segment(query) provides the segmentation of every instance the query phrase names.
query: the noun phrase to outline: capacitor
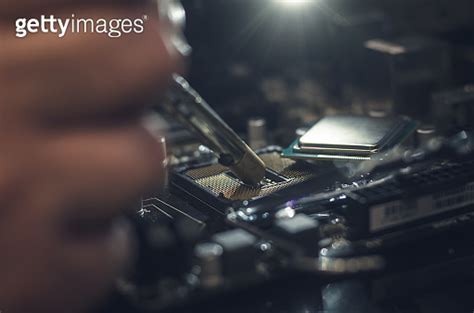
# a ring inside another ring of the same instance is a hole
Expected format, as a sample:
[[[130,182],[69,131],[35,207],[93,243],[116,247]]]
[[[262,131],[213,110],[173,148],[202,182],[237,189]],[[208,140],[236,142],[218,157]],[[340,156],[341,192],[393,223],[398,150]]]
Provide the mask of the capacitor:
[[[196,265],[198,269],[197,274],[200,280],[201,286],[208,288],[212,288],[217,286],[221,284],[223,277],[222,260],[223,250],[222,246],[216,243],[206,242],[197,245],[194,250],[194,254],[196,259]]]
[[[418,146],[424,146],[437,135],[435,127],[431,125],[421,125],[416,131],[416,139]]]
[[[268,145],[267,138],[267,133],[266,120],[262,118],[253,118],[248,120],[248,139],[250,147],[255,150],[263,148]]]

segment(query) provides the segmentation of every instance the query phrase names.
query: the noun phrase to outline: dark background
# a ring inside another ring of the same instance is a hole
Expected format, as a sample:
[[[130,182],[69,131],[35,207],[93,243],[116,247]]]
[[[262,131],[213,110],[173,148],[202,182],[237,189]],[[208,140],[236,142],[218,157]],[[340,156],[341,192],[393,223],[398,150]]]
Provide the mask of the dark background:
[[[354,0],[316,0],[299,8],[291,8],[273,0],[183,0],[188,16],[186,35],[194,49],[189,74],[191,82],[228,123],[238,131],[244,134],[247,119],[256,116],[265,117],[279,139],[278,144],[288,144],[279,132],[286,132],[323,115],[338,111],[360,113],[369,102],[390,102],[393,97],[388,67],[363,45],[365,41],[376,38],[393,39],[409,36],[422,36],[442,41],[448,46],[451,60],[452,79],[438,90],[453,88],[473,81],[474,66],[473,5],[472,0]]]

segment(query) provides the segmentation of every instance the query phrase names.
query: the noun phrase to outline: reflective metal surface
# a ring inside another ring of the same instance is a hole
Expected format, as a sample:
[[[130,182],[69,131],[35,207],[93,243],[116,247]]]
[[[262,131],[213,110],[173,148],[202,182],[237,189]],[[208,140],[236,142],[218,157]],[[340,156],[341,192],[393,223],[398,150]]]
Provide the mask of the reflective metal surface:
[[[265,175],[265,164],[253,151],[219,116],[193,88],[189,84],[183,77],[176,74],[173,76],[174,82],[173,88],[169,93],[167,103],[164,104],[165,109],[191,130],[210,148],[219,156],[221,164],[227,167],[241,180],[247,184],[255,186],[261,182]]]
[[[180,1],[178,0],[157,0],[158,10],[160,20],[167,24],[171,26],[170,28],[171,34],[170,38],[171,42],[176,49],[184,56],[188,56],[191,54],[192,50],[191,46],[188,44],[186,39],[183,33],[186,23],[186,13]]]

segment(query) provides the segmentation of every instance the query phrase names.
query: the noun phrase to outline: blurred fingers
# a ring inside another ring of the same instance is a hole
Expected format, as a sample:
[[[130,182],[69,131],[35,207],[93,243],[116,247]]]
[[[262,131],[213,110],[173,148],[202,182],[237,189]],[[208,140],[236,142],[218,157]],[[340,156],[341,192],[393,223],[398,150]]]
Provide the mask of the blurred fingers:
[[[180,57],[168,46],[165,26],[160,26],[156,16],[148,15],[141,33],[122,34],[120,38],[112,39],[103,34],[93,33],[76,33],[60,38],[55,34],[34,34],[24,39],[15,38],[13,33],[1,39],[5,48],[0,50],[0,75],[7,75],[0,78],[0,102],[16,103],[15,109],[20,117],[28,117],[34,121],[55,121],[59,123],[66,123],[81,120],[105,119],[111,116],[130,116],[141,111],[149,96],[165,89],[170,81],[171,73],[180,69]],[[132,15],[129,9],[104,10],[84,11],[79,16],[86,16],[96,21],[102,18],[108,21],[113,18],[143,19],[143,11],[137,8]]]

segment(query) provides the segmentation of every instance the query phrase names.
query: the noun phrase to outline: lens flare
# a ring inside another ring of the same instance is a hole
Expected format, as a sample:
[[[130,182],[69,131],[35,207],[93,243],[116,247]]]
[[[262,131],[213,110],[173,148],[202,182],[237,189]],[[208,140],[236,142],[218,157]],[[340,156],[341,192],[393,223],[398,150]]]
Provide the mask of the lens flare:
[[[313,3],[317,0],[273,0],[277,3],[282,4],[280,5],[291,6],[300,6],[306,4]]]

